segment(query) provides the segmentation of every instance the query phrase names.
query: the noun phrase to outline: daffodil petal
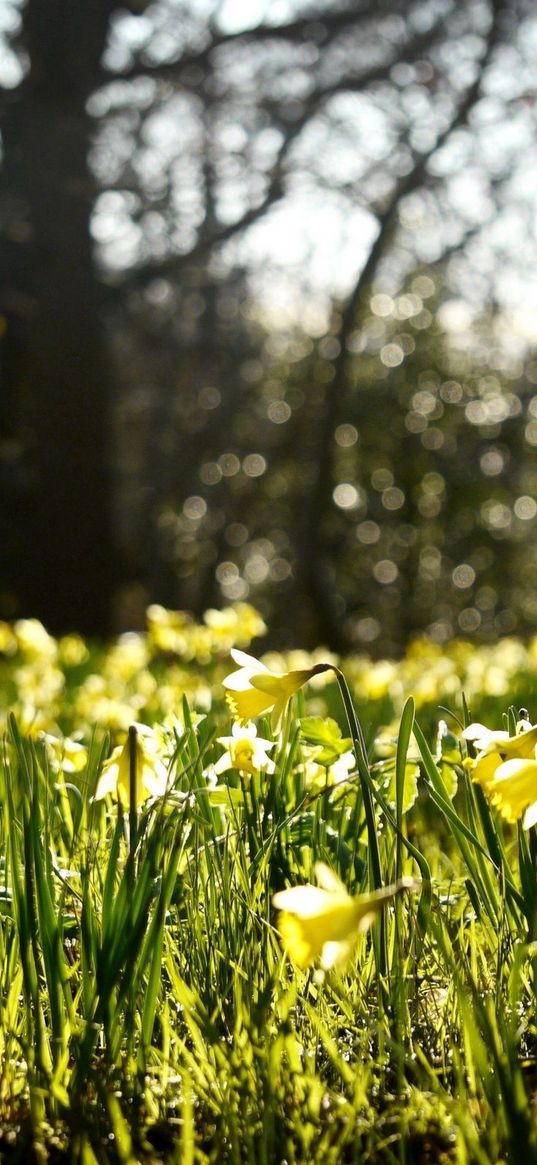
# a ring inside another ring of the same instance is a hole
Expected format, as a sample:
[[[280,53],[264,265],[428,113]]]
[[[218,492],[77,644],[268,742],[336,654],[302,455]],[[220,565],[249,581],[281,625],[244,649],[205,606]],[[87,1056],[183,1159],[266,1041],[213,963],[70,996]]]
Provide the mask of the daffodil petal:
[[[535,782],[535,789],[537,790],[537,759],[511,758],[502,762],[496,770],[492,784],[492,788],[496,789],[505,782],[514,783],[515,779],[519,782]]]
[[[380,903],[377,909],[368,908],[361,917],[358,924],[358,933],[363,934],[369,930],[376,920],[380,912],[381,908]]]
[[[232,647],[230,653],[234,661],[242,668],[246,668],[255,672],[259,671],[263,672],[268,670],[260,661],[241,650]]]
[[[493,780],[487,785],[487,792],[502,815],[512,823],[516,822],[525,812],[530,804],[534,802],[537,789],[537,761],[518,758],[511,758],[500,765],[497,769]]]
[[[333,893],[346,895],[347,892],[345,887],[337,875],[323,862],[317,862],[314,867],[315,875],[320,887],[324,890]]]
[[[344,963],[349,959],[356,942],[356,934],[350,939],[344,940],[336,942],[334,941],[325,942],[322,948],[320,959],[320,964],[323,970],[330,970]]]
[[[100,800],[112,793],[115,793],[118,779],[117,766],[110,766],[106,771],[102,771],[97,784],[94,795],[94,800]]]
[[[468,726],[462,733],[464,739],[476,744],[479,751],[484,751],[489,747],[509,740],[509,732],[502,730],[492,730],[477,722]]]
[[[537,800],[529,806],[524,815],[522,824],[524,829],[528,829],[537,823]]]
[[[278,909],[308,917],[331,909],[333,896],[325,890],[309,884],[292,887],[276,893],[273,897],[273,905]]]

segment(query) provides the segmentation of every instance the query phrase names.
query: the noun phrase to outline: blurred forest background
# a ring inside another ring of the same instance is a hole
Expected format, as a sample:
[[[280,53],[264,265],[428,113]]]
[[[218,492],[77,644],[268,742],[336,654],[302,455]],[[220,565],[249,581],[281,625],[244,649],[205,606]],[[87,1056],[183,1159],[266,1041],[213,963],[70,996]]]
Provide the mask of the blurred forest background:
[[[484,640],[537,630],[537,82],[537,11],[532,0],[135,0],[0,0],[0,350],[2,389],[0,408],[0,617],[37,616],[52,630],[97,634],[141,624],[148,601],[194,612],[244,599],[260,607],[270,625],[272,643],[396,653],[418,629],[441,643],[455,634]]]

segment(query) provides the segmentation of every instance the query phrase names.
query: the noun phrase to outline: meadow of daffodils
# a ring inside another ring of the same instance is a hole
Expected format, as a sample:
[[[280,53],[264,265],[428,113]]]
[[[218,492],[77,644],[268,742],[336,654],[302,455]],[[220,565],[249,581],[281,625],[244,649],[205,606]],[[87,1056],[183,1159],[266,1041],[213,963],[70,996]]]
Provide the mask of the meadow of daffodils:
[[[491,646],[416,640],[398,663],[359,655],[340,660],[327,651],[263,653],[264,621],[249,604],[239,603],[195,622],[183,613],[149,607],[146,630],[98,648],[73,634],[56,640],[35,619],[0,625],[1,760],[0,790],[0,1160],[100,1163],[346,1163],[537,1163],[537,725],[537,643],[506,638]]]

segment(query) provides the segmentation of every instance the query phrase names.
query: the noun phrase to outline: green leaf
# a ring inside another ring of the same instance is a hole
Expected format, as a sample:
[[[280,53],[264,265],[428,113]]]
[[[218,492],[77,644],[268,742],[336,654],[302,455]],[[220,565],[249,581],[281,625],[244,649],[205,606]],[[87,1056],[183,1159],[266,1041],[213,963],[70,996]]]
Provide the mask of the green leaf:
[[[404,770],[404,787],[401,805],[401,810],[402,814],[406,814],[414,804],[418,795],[418,788],[419,766],[416,762],[412,762],[407,761]],[[389,784],[385,792],[385,800],[391,806],[395,806],[397,801],[397,791],[396,770],[395,765],[391,774]]]
[[[444,788],[450,799],[453,800],[457,792],[458,786],[458,774],[454,763],[442,761],[439,766],[443,782]]]
[[[244,801],[244,795],[242,789],[226,785],[222,785],[212,788],[207,788],[206,795],[210,805],[214,807],[228,807],[231,805],[241,806]]]
[[[445,791],[452,801],[456,794],[458,786],[458,778],[456,766],[461,764],[462,758],[460,741],[448,728],[445,722],[441,720],[439,724],[436,753]]]
[[[307,744],[319,747],[320,751],[315,756],[316,763],[328,767],[333,764],[339,757],[352,748],[352,739],[342,737],[341,730],[336,721],[331,718],[310,716],[300,719],[300,726],[302,738]]]

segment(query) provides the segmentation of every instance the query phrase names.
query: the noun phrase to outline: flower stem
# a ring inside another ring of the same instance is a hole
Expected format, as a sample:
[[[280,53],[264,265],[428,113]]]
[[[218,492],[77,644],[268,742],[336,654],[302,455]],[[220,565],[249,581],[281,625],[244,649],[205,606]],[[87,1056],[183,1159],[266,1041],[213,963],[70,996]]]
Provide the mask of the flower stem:
[[[386,820],[403,846],[418,865],[422,878],[422,891],[417,919],[419,942],[422,943],[428,923],[431,895],[431,872],[426,858],[413,844],[401,828],[370,774],[364,737],[352,700],[346,679],[339,669],[335,669],[344,703],[355,750],[366,815],[370,853],[371,870],[373,880],[377,869],[377,877],[381,878],[380,860],[373,808],[373,800],[378,804]]]
[[[356,757],[364,807],[368,840],[369,868],[374,891],[382,889],[383,884],[381,864],[374,808],[371,790],[371,783],[365,738],[352,699],[346,678],[340,670],[334,668],[337,678],[345,709]],[[385,919],[382,911],[379,924],[380,928],[377,941],[373,935],[375,959],[380,981],[379,1000],[379,1008],[384,1011],[385,979],[387,968],[387,948]]]
[[[337,677],[353,742],[357,763],[365,814],[373,889],[377,890],[382,888],[383,884],[380,855],[373,802],[371,791],[371,781],[365,739],[352,699],[346,678],[339,669],[334,669]]]
[[[131,725],[128,731],[129,753],[129,854],[133,867],[137,840],[137,758],[137,730],[135,725]]]

